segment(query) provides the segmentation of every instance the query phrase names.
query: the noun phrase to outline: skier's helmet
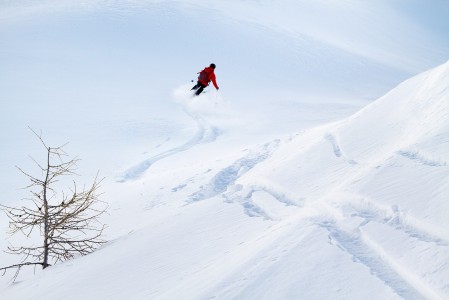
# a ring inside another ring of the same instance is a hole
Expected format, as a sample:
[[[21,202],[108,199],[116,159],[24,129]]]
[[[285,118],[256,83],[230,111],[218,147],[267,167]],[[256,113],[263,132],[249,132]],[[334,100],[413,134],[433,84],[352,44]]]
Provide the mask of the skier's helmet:
[[[214,69],[216,68],[216,65],[213,63],[212,64],[211,62],[210,67]]]

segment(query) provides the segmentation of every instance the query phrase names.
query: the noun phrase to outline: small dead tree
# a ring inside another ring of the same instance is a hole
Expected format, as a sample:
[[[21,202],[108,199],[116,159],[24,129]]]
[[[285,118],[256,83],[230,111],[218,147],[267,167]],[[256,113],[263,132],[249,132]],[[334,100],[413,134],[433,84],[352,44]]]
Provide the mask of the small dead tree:
[[[79,159],[66,159],[67,155],[63,150],[64,146],[58,147],[47,147],[41,136],[32,130],[46,149],[46,161],[44,166],[33,160],[42,172],[41,177],[35,177],[17,167],[31,182],[26,188],[30,191],[31,197],[26,199],[33,201],[30,206],[17,208],[0,205],[9,219],[10,234],[22,233],[29,238],[34,231],[39,231],[43,243],[38,246],[23,246],[17,247],[9,246],[7,253],[21,255],[23,259],[20,263],[0,268],[4,276],[8,269],[17,269],[13,279],[15,280],[23,266],[40,266],[44,269],[52,264],[71,259],[78,255],[85,255],[91,253],[99,246],[105,242],[101,237],[106,225],[99,224],[99,216],[106,211],[107,205],[99,199],[98,191],[101,181],[96,178],[90,186],[85,186],[80,190],[74,181],[68,192],[62,192],[59,198],[54,186],[63,177],[69,175],[75,175],[75,169]]]

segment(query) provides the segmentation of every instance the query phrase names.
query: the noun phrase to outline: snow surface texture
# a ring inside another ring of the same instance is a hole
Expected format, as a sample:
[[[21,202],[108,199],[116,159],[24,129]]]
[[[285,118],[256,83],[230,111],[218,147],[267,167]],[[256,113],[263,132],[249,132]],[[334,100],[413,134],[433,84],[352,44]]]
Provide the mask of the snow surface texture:
[[[407,1],[331,1],[284,1],[282,5],[267,1],[184,1],[14,1],[2,3],[0,34],[3,40],[0,72],[1,129],[2,204],[21,205],[19,188],[27,183],[14,170],[14,164],[32,172],[32,162],[23,161],[28,154],[40,160],[40,149],[25,125],[41,130],[52,146],[70,141],[68,152],[82,157],[79,173],[94,177],[98,167],[106,178],[103,185],[104,198],[110,206],[109,215],[104,217],[109,243],[94,253],[41,271],[23,270],[15,284],[1,277],[0,299],[431,299],[449,299],[449,62],[395,85],[411,75],[446,61],[449,50],[448,36],[438,30],[438,11],[447,12],[447,6],[435,3],[431,21],[424,22],[413,12],[404,13],[404,7],[420,7]],[[192,97],[187,77],[214,61],[220,93],[209,87],[201,97]],[[1,254],[0,265],[16,263],[17,257]],[[0,241],[1,249],[22,239],[13,237]],[[0,215],[1,234],[6,237],[7,219]]]

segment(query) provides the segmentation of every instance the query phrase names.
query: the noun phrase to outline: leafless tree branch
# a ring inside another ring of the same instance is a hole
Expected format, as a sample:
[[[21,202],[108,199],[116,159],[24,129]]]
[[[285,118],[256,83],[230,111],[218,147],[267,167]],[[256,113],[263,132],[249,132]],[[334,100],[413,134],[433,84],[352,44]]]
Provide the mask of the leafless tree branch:
[[[58,201],[54,185],[60,177],[65,176],[76,175],[75,171],[79,158],[68,159],[63,147],[48,147],[42,138],[42,134],[30,129],[45,148],[47,157],[44,165],[32,159],[41,171],[41,176],[37,177],[17,167],[19,171],[27,177],[30,182],[26,189],[30,189],[32,207],[11,207],[0,204],[0,208],[4,211],[9,220],[9,233],[13,235],[19,232],[28,237],[37,229],[42,237],[42,246],[25,246],[15,247],[11,245],[6,252],[22,256],[22,263],[0,268],[4,275],[8,269],[16,269],[14,281],[18,275],[22,267],[39,265],[43,268],[50,266],[50,262],[55,263],[74,258],[75,256],[89,254],[106,241],[101,238],[106,225],[98,226],[100,216],[106,212],[107,204],[99,199],[99,190],[102,180],[98,180],[98,174],[90,186],[79,189],[73,180],[73,187],[67,192],[62,191]]]

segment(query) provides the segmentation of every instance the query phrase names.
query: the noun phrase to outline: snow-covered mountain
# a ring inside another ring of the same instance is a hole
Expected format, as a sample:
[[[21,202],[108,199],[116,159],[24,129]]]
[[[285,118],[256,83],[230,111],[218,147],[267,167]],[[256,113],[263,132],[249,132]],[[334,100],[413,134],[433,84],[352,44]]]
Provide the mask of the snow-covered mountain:
[[[6,45],[0,54],[3,78],[0,82],[2,147],[1,152],[3,203],[18,206],[24,179],[14,169],[14,164],[29,169],[33,164],[24,160],[27,154],[40,158],[39,146],[25,126],[43,130],[44,138],[57,145],[70,141],[68,152],[81,155],[80,173],[85,181],[99,169],[107,177],[103,184],[104,198],[110,205],[109,215],[104,218],[109,227],[105,237],[111,241],[95,253],[34,273],[23,270],[18,282],[10,285],[3,276],[0,291],[1,299],[218,299],[449,299],[449,235],[447,218],[449,207],[449,62],[445,63],[449,42],[443,30],[447,6],[435,0],[431,9],[405,1],[332,1],[286,1],[281,4],[265,1],[182,1],[14,1],[1,3],[0,34]],[[220,93],[210,90],[200,97],[190,97],[188,79],[210,62],[216,62]],[[0,256],[1,265],[13,263],[19,258],[4,254]],[[4,215],[0,216],[1,235],[6,237],[7,221]],[[0,243],[3,250],[14,237]]]

